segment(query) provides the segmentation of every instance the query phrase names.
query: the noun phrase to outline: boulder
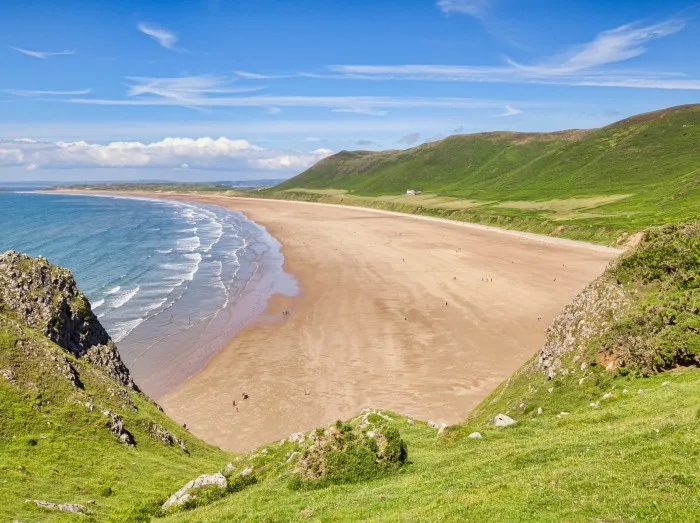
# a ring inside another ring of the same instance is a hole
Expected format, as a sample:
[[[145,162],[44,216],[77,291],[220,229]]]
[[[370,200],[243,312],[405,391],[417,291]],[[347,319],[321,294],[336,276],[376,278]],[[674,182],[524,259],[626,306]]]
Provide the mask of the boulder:
[[[204,474],[195,479],[190,481],[180,489],[168,498],[168,499],[162,506],[162,510],[166,510],[175,505],[180,505],[191,499],[197,497],[194,491],[205,487],[214,486],[222,490],[227,489],[228,485],[227,481],[224,475],[219,472],[211,475]]]
[[[497,426],[507,426],[516,423],[515,420],[508,416],[503,414],[498,414],[494,419],[494,424]]]
[[[34,503],[38,507],[50,510],[55,510],[79,514],[89,514],[92,512],[82,505],[69,503],[59,504],[46,501],[38,500],[27,500],[26,503]]]
[[[482,437],[481,433],[479,432],[471,432],[468,437],[474,439],[481,439]]]

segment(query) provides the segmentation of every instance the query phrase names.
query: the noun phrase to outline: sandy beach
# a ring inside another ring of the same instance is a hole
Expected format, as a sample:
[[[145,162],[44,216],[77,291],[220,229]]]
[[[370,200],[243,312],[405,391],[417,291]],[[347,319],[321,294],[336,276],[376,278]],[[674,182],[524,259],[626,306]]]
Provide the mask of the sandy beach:
[[[299,431],[353,416],[365,407],[379,407],[442,423],[458,423],[485,396],[538,350],[544,339],[546,327],[558,312],[617,255],[616,251],[597,246],[452,222],[363,209],[295,202],[188,195],[162,195],[237,209],[264,227],[282,243],[286,271],[296,277],[302,291],[298,297],[273,296],[264,314],[235,334],[201,371],[159,399],[168,414],[205,440],[232,451],[244,451]]]

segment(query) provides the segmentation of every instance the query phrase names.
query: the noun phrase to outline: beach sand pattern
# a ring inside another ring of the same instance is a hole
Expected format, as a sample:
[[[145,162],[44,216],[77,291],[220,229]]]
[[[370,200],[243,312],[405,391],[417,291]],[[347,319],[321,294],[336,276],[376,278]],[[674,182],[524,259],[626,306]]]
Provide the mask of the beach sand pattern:
[[[245,451],[296,432],[355,415],[364,407],[374,406],[444,423],[460,422],[477,403],[538,350],[544,340],[546,327],[559,311],[618,254],[615,250],[564,240],[491,230],[485,227],[367,210],[305,203],[194,196],[185,197],[238,210],[262,225],[282,243],[286,270],[297,278],[302,292],[296,297],[273,295],[265,312],[238,333],[196,374],[160,399],[167,412],[203,439],[234,451]],[[249,398],[241,401],[241,391],[247,391]]]

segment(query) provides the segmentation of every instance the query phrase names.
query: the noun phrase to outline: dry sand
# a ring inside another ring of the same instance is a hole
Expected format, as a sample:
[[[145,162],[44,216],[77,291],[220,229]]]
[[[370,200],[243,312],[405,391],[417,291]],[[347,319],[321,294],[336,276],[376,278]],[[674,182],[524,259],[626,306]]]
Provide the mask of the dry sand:
[[[457,423],[485,396],[537,351],[544,340],[546,327],[561,309],[615,257],[618,251],[597,246],[446,221],[363,209],[294,202],[186,195],[181,198],[220,205],[241,211],[263,226],[282,243],[286,270],[297,278],[303,293],[297,297],[273,296],[264,315],[237,333],[197,374],[159,399],[168,414],[204,440],[232,451],[244,451],[299,431],[353,416],[366,406],[379,407],[438,422]],[[240,398],[243,391],[249,394],[247,401]]]
[[[167,413],[207,441],[233,451],[245,451],[295,432],[353,416],[364,407],[375,406],[439,422],[454,423],[462,420],[475,405],[540,348],[548,323],[586,284],[599,275],[616,252],[568,242],[542,241],[449,223],[353,208],[273,201],[204,197],[195,199],[239,210],[263,226],[284,245],[285,268],[298,279],[303,293],[298,297],[273,296],[265,315],[241,331],[197,374],[160,400]],[[246,401],[240,397],[243,390],[251,396]],[[287,318],[281,314],[286,308],[292,312]]]

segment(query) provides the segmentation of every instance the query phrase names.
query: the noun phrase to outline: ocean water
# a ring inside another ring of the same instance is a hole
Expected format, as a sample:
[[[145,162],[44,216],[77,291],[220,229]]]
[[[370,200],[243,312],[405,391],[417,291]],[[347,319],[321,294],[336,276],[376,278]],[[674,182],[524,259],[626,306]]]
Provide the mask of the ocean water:
[[[0,253],[11,248],[34,256],[45,256],[53,263],[71,269],[79,286],[90,300],[94,312],[118,345],[123,358],[137,377],[145,382],[152,378],[151,391],[160,394],[201,367],[231,333],[264,309],[267,298],[272,292],[295,293],[295,284],[283,271],[279,244],[262,228],[239,213],[215,206],[151,199],[0,192]],[[254,299],[248,298],[244,309],[233,307],[254,289]],[[206,341],[206,350],[196,346]],[[216,326],[216,336],[211,333],[212,326]]]

